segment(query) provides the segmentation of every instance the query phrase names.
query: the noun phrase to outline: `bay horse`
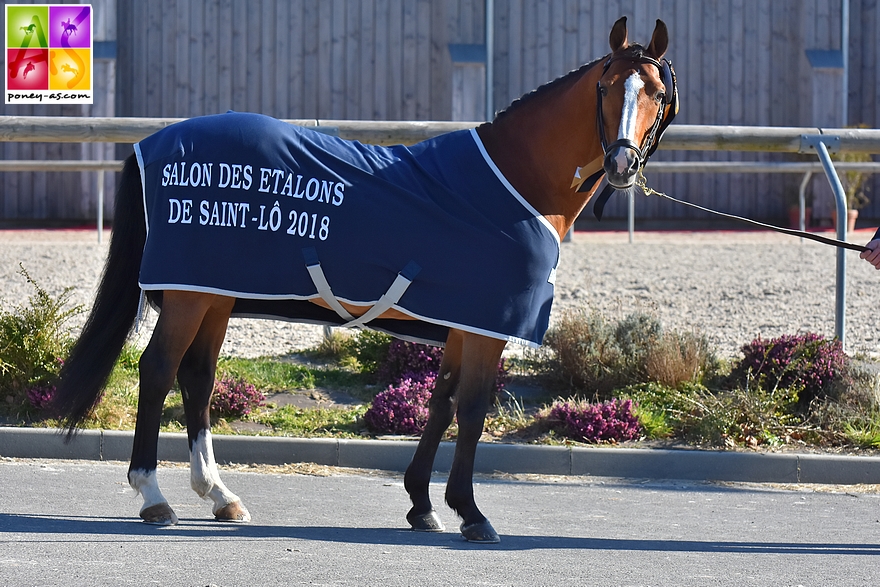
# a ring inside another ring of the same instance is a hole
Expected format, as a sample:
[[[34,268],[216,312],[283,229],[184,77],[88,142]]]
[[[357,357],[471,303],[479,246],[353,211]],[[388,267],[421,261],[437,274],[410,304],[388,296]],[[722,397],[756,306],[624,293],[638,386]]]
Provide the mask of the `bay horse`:
[[[557,260],[559,243],[598,188],[604,174],[613,189],[630,189],[677,108],[674,75],[664,56],[668,43],[667,26],[658,19],[648,47],[629,43],[625,16],[614,24],[609,35],[611,53],[545,85],[519,99],[473,132],[473,142],[482,144],[487,161],[507,187],[538,220],[554,240]],[[191,486],[200,496],[211,500],[216,520],[247,523],[251,517],[241,500],[220,480],[211,443],[209,408],[218,356],[237,297],[213,291],[154,287],[146,292],[148,300],[161,307],[157,324],[139,362],[139,400],[128,481],[144,500],[139,516],[147,523],[170,526],[179,520],[156,484],[157,446],[162,406],[176,376],[182,393],[191,459]],[[497,365],[509,338],[450,326],[445,341],[445,352],[430,402],[428,423],[405,475],[405,487],[413,505],[405,517],[415,531],[443,531],[443,526],[429,498],[429,480],[442,435],[456,416],[460,427],[444,499],[462,520],[460,531],[469,542],[496,543],[501,538],[475,503],[472,478],[476,449],[490,404]],[[145,212],[143,165],[134,154],[125,163],[116,200],[116,214],[108,257],[96,300],[83,330],[61,372],[53,404],[70,436],[100,401],[102,389],[139,314],[144,288],[146,234],[162,224]],[[162,182],[194,185],[210,179],[208,166],[177,170],[177,163],[165,165]],[[278,308],[297,303],[322,309],[335,303],[356,322],[366,309],[355,303],[312,296],[307,300],[279,301]],[[414,319],[414,313],[392,303],[379,318],[391,324]],[[316,238],[315,218],[304,217],[291,213],[291,229],[295,234],[299,217],[300,236]],[[351,198],[342,183],[327,189],[327,207]],[[167,223],[185,221],[186,211],[177,199]],[[221,224],[215,204],[212,218],[206,205],[201,221]],[[273,185],[266,173],[251,180],[268,191]],[[316,232],[322,240],[330,229],[329,221]],[[306,186],[300,195],[319,194]],[[225,227],[227,210],[224,203],[221,222]],[[144,156],[136,144],[136,156]]]

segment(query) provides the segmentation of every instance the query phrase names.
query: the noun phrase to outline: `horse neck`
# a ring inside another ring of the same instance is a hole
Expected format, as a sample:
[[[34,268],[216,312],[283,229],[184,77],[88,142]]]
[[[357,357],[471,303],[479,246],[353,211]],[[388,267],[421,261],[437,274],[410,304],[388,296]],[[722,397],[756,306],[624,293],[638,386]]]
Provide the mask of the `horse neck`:
[[[518,192],[553,225],[561,237],[566,234],[595,191],[595,185],[585,192],[578,192],[571,186],[575,170],[601,158],[603,154],[597,130],[596,114],[597,102],[595,89],[601,74],[601,67],[594,66],[583,72],[573,72],[578,78],[571,83],[548,87],[543,96],[540,92],[518,107],[479,127],[478,132],[489,155],[502,173]]]

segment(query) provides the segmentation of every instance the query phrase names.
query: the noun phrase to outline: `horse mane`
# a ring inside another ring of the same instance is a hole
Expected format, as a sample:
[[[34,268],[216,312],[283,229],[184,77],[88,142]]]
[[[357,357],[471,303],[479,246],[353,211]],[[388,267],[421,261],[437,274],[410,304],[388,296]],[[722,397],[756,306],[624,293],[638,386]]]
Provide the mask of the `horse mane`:
[[[546,83],[516,99],[505,108],[497,113],[494,120],[498,120],[503,116],[511,113],[532,102],[539,97],[544,95],[557,89],[567,88],[579,79],[584,74],[600,62],[603,62],[609,57],[606,55],[581,66]],[[638,59],[644,55],[646,50],[642,45],[637,44],[633,44],[623,51],[621,55]]]

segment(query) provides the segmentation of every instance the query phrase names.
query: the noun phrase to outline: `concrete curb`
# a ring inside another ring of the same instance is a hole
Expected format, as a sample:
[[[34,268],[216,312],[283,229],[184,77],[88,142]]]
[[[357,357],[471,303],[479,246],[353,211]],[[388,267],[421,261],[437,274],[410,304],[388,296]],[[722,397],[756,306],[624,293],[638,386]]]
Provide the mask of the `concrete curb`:
[[[692,450],[570,447],[480,443],[477,450],[475,473],[520,473],[720,481],[845,484],[880,484],[880,457],[785,453],[756,453]],[[324,465],[399,471],[405,471],[415,450],[416,442],[408,440],[315,439],[218,435],[213,437],[215,454],[219,462],[266,464],[282,464],[308,462]],[[128,461],[134,433],[126,431],[84,430],[70,444],[54,429],[0,427],[0,456],[16,458],[38,458]],[[181,433],[162,433],[159,439],[158,454],[160,461],[189,462],[186,435]],[[435,462],[435,470],[445,472],[450,468],[454,451],[454,443],[441,443]]]

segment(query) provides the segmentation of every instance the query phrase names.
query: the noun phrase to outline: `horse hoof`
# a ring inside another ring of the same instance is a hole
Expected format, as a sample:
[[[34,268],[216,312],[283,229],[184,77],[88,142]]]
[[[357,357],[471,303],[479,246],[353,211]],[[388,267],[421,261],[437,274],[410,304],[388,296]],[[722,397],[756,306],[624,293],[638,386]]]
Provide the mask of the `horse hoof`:
[[[434,509],[424,514],[415,514],[411,511],[407,515],[407,520],[410,524],[412,530],[426,532],[443,532],[445,527]]]
[[[251,521],[251,517],[248,511],[239,500],[228,504],[214,512],[215,520],[226,522],[231,522],[246,523]]]
[[[146,508],[140,512],[140,516],[145,523],[155,525],[165,526],[176,525],[178,522],[178,517],[167,503],[161,503]]]
[[[500,543],[501,539],[488,520],[481,521],[468,525],[462,524],[460,530],[463,537],[469,542],[485,544],[495,544]]]

